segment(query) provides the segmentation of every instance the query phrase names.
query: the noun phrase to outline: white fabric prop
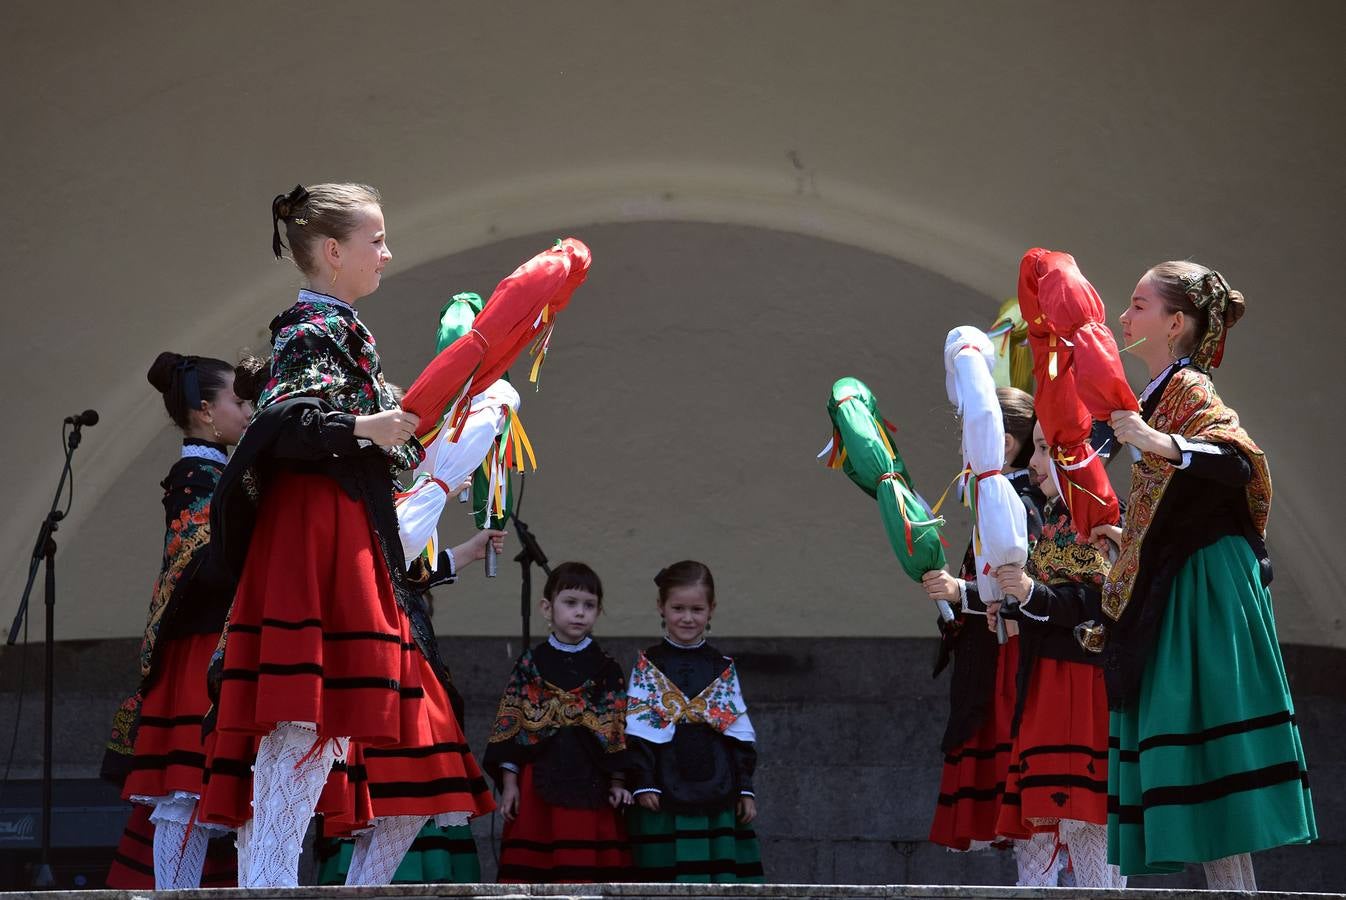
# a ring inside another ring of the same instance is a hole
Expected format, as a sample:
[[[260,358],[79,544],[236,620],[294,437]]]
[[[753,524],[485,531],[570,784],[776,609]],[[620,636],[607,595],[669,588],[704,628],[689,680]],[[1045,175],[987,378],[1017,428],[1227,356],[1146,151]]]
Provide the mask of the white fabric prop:
[[[517,390],[507,381],[500,379],[473,398],[467,419],[457,441],[450,441],[452,430],[446,422],[427,446],[425,460],[415,469],[412,487],[397,497],[396,504],[401,542],[408,568],[426,547],[430,547],[432,561],[438,552],[437,524],[449,497],[449,492],[468,478],[483,464],[492,444],[508,422],[508,409],[518,411],[521,400]]]
[[[1021,500],[1002,472],[1004,465],[1004,426],[993,377],[995,351],[988,337],[979,329],[969,326],[959,326],[948,333],[944,350],[947,394],[963,419],[962,449],[966,473],[964,477],[965,502],[975,511],[973,544],[979,593],[984,603],[1004,600],[1004,596],[994,575],[996,568],[1008,564],[1024,565],[1028,557],[1027,515]]]

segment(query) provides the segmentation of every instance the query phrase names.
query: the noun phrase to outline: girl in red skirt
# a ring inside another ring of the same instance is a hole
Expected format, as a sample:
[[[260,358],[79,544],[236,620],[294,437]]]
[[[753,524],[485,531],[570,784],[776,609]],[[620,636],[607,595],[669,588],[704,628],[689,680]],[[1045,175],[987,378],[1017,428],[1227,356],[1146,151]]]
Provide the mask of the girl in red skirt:
[[[311,286],[272,323],[273,358],[256,416],[217,490],[212,520],[222,560],[238,581],[218,676],[218,738],[200,814],[203,821],[239,825],[240,887],[295,886],[302,838],[319,803],[338,833],[360,831],[347,884],[386,884],[427,817],[458,821],[492,810],[491,795],[453,714],[433,631],[407,579],[393,503],[394,472],[415,466],[424,453],[412,436],[418,420],[398,407],[384,380],[375,342],[351,304],[375,291],[390,257],[378,193],[364,185],[324,184],[278,196],[273,202],[273,251],[282,256],[280,224],[284,223],[289,250]],[[328,783],[337,759],[346,764]]]
[[[976,584],[973,550],[970,545],[957,579],[942,569],[924,574],[922,584],[931,599],[949,601],[958,613],[954,623],[939,620],[942,642],[934,672],[936,676],[953,660],[949,717],[941,745],[945,760],[929,841],[963,852],[1000,838],[996,828],[1008,769],[1011,744],[1011,722],[1016,697],[1019,639],[1012,625],[1009,640],[1001,646],[981,625],[987,613]],[[1035,420],[1032,396],[1016,388],[1000,388],[997,392],[1004,424],[1006,445],[1004,473],[1019,494],[1026,509],[1030,545],[1041,529],[1041,494],[1034,488],[1026,466],[1033,451],[1031,439]]]
[[[631,855],[620,811],[632,801],[623,776],[627,758],[625,732],[626,688],[622,668],[593,641],[591,632],[602,607],[602,584],[595,572],[584,563],[566,562],[553,569],[544,587],[541,611],[552,624],[548,639],[519,656],[501,700],[484,763],[501,790],[501,807],[505,818],[498,877],[500,882],[605,882],[630,880]]]
[[[1125,878],[1107,862],[1108,705],[1100,654],[1075,638],[1075,627],[1090,620],[1101,621],[1101,587],[1111,565],[1100,549],[1078,538],[1070,514],[1050,474],[1050,450],[1040,424],[1034,429],[1034,453],[1029,466],[1047,501],[1043,509],[1044,526],[1025,567],[1001,566],[996,576],[1007,596],[1022,598],[1018,604],[990,604],[987,624],[994,631],[998,614],[1018,623],[1021,630],[1019,682],[1009,774],[996,828],[1003,835],[1026,841],[1039,834],[1055,835],[1051,856],[1033,853],[1021,859],[1019,886],[1056,886],[1054,855],[1059,846],[1067,847],[1077,887],[1125,888]]]
[[[252,404],[235,393],[236,368],[223,360],[161,352],[146,375],[162,396],[167,412],[184,437],[179,458],[162,482],[166,527],[162,567],[153,589],[140,656],[141,683],[136,694],[118,711],[104,771],[123,768],[122,797],[149,807],[148,815],[134,816],[110,879],[126,884],[144,864],[144,838],[151,840],[154,889],[200,888],[209,839],[222,833],[222,829],[192,824],[202,789],[206,752],[200,724],[210,705],[206,692],[206,672],[232,597],[229,585],[208,561],[211,551],[209,521],[211,498],[228,458],[228,448],[238,443],[252,413]]]

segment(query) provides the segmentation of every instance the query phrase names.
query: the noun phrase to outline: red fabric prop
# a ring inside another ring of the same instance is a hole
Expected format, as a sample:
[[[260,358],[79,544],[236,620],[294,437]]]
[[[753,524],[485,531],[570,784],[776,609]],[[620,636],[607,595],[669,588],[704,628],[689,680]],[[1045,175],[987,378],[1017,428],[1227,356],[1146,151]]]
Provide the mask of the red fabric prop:
[[[418,438],[434,429],[443,410],[453,408],[449,418],[456,427],[470,405],[471,385],[490,385],[503,375],[532,341],[537,341],[532,351],[536,357],[529,380],[535,380],[557,315],[567,305],[575,289],[586,279],[592,258],[587,245],[570,237],[522,264],[518,269],[501,281],[474,322],[472,330],[437,354],[407,391],[401,406],[419,417]]]
[[[1093,418],[1106,420],[1118,409],[1139,410],[1138,403],[1125,378],[1117,345],[1105,322],[1106,312],[1100,297],[1069,254],[1034,247],[1021,260],[1018,294],[1022,313],[1027,323],[1037,388],[1034,404],[1046,438],[1052,449],[1055,481],[1068,505],[1078,534],[1086,538],[1098,524],[1115,524],[1119,519],[1119,504],[1104,469],[1103,460],[1095,454],[1089,442]]]

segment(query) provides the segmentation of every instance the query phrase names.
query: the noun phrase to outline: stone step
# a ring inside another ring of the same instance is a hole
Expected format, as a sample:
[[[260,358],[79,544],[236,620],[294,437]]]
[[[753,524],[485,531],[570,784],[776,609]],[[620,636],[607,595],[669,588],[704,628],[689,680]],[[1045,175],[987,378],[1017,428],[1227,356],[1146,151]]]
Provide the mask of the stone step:
[[[374,887],[302,887],[286,889],[222,889],[154,892],[155,900],[258,900],[267,896],[299,900],[411,900],[415,898],[444,898],[506,900],[537,897],[582,900],[606,898],[669,900],[692,898],[699,900],[770,900],[776,898],[827,900],[1036,900],[1043,898],[1087,897],[1091,900],[1175,900],[1191,897],[1191,890],[1153,889],[1101,890],[1027,888],[954,885],[809,885],[787,884],[747,885],[642,884],[546,885],[439,884]],[[102,890],[61,892],[61,900],[146,900],[143,892]],[[1292,898],[1346,898],[1346,894],[1273,892],[1268,890],[1255,896],[1269,900],[1288,900]],[[0,900],[44,900],[53,896],[47,892],[0,892]],[[1202,892],[1203,900],[1233,900],[1250,896],[1242,892]]]

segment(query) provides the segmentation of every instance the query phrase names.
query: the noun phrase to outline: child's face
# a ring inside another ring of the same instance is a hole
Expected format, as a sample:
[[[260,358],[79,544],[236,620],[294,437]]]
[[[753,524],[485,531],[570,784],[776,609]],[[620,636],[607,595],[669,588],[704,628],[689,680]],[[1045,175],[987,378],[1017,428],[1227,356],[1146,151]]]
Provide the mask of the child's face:
[[[577,643],[583,640],[593,629],[599,610],[599,599],[594,593],[575,589],[566,589],[561,591],[550,601],[544,598],[542,602],[543,615],[551,620],[553,633],[564,643]]]
[[[1188,324],[1186,318],[1180,313],[1169,313],[1162,297],[1158,283],[1148,272],[1137,284],[1130,304],[1120,317],[1124,345],[1131,346],[1130,352],[1152,366],[1165,364],[1172,359],[1169,352],[1170,343],[1182,338]]]
[[[1034,482],[1040,489],[1046,498],[1051,499],[1059,495],[1055,483],[1051,477],[1051,470],[1052,464],[1049,447],[1046,441],[1041,425],[1036,426],[1033,433],[1034,451],[1029,463],[1029,467],[1032,473]]]
[[[209,435],[219,434],[218,441],[229,446],[237,445],[253,414],[253,407],[251,403],[238,397],[234,392],[234,374],[229,372],[224,374],[221,388],[214,399],[206,402],[199,418],[204,423],[201,427],[202,433]]]
[[[679,643],[693,643],[701,639],[712,616],[714,607],[709,601],[704,587],[697,585],[674,588],[669,591],[666,599],[659,604],[660,611],[664,618],[668,635]]]
[[[356,226],[345,240],[336,242],[339,248],[338,255],[328,262],[337,272],[330,286],[319,277],[315,286],[323,292],[334,290],[352,301],[366,296],[377,290],[381,282],[381,273],[393,256],[387,246],[384,218],[380,206],[368,203],[358,212]]]

